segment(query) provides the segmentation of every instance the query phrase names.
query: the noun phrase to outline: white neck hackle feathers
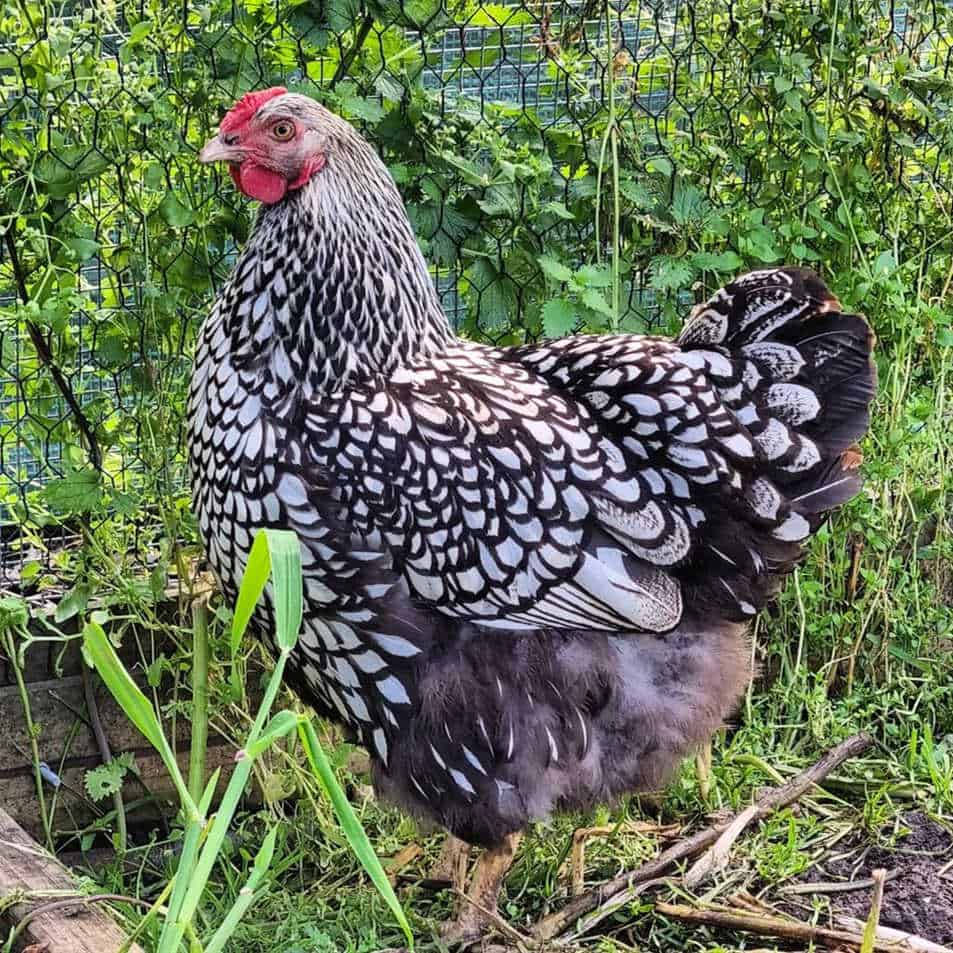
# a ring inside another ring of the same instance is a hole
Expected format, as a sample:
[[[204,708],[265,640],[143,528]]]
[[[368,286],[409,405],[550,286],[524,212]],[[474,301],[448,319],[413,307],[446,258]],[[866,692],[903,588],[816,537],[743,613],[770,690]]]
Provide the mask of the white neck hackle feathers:
[[[423,256],[417,244],[401,198],[383,161],[351,126],[306,97],[287,94],[263,108],[277,116],[284,113],[320,132],[327,163],[311,181],[276,205],[264,207],[220,301],[218,314],[230,343],[232,360],[236,368],[270,368],[274,387],[292,387],[307,400],[353,380],[389,372],[414,359],[434,355],[454,339]]]

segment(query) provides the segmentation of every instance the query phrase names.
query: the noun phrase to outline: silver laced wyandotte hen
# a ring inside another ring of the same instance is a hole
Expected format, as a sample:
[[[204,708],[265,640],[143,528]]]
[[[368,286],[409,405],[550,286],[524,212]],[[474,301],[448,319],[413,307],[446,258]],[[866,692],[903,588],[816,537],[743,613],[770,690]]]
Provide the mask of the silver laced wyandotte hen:
[[[234,597],[256,528],[292,528],[301,537],[306,607],[302,634],[288,674],[300,697],[368,748],[377,794],[443,826],[463,843],[485,847],[468,889],[479,907],[492,910],[522,829],[554,811],[580,809],[663,783],[684,756],[705,743],[732,710],[749,679],[749,623],[776,591],[829,511],[859,492],[859,450],[875,388],[871,330],[861,316],[846,313],[815,273],[795,268],[769,268],[745,274],[693,310],[676,340],[636,335],[579,336],[500,349],[460,339],[452,332],[394,183],[379,156],[349,124],[308,98],[277,88],[247,95],[230,110],[199,159],[226,163],[240,191],[263,204],[255,229],[199,335],[191,388],[189,438],[194,505],[209,559],[227,595]],[[471,938],[486,924],[478,906],[464,903],[449,935]],[[266,641],[268,612],[258,621]]]

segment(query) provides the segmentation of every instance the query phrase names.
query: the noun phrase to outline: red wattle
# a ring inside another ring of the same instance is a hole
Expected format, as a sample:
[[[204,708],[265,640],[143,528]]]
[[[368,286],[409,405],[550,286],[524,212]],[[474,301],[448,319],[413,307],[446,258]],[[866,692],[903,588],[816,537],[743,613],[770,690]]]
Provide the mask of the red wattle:
[[[232,168],[232,174],[242,192],[252,198],[267,204],[274,204],[281,200],[285,195],[288,188],[288,182],[282,174],[268,169],[250,160],[246,160],[240,166]]]

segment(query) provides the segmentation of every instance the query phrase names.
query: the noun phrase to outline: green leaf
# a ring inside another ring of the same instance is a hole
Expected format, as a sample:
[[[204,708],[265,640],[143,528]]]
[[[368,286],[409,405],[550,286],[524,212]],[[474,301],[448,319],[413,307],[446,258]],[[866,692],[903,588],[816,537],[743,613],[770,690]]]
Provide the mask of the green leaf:
[[[273,859],[278,828],[273,826],[266,836],[257,854],[250,874],[233,905],[212,937],[204,947],[204,953],[220,953],[226,949],[226,945],[235,931],[242,917],[257,897],[256,892],[270,867]]]
[[[134,761],[134,754],[130,752],[125,752],[117,757],[85,773],[84,782],[89,797],[95,802],[111,796],[120,792],[124,779],[128,773],[138,774]]]
[[[561,298],[548,301],[542,308],[543,324],[545,334],[549,337],[559,337],[571,333],[577,324],[578,318],[577,311],[571,301]]]
[[[687,287],[691,282],[694,276],[694,271],[690,264],[682,259],[669,256],[659,256],[652,260],[651,269],[650,286],[660,291],[676,291]]]
[[[881,253],[877,258],[874,263],[873,269],[875,274],[882,276],[890,275],[896,270],[897,266],[893,252],[888,250]]]
[[[534,22],[532,16],[525,10],[516,7],[495,3],[483,3],[467,19],[468,26],[477,26],[491,29],[495,29],[501,26],[513,27],[523,24],[530,24]]]
[[[646,162],[646,168],[649,172],[669,176],[674,172],[674,165],[670,159],[664,156],[654,156]]]
[[[266,528],[258,531],[249,554],[239,591],[232,622],[230,644],[232,659],[236,657],[241,640],[271,574],[273,581],[276,638],[280,649],[290,651],[296,642],[301,623],[303,607],[300,542],[293,531]]]
[[[361,8],[361,0],[328,0],[325,7],[328,28],[338,34],[344,34],[355,27],[360,22]]]
[[[558,282],[563,283],[570,282],[573,278],[574,273],[570,268],[557,260],[549,256],[543,255],[536,259],[546,275]]]
[[[59,600],[54,613],[54,622],[60,624],[74,617],[85,610],[91,593],[90,585],[83,583],[77,583]]]
[[[470,289],[475,311],[482,327],[488,331],[500,331],[508,326],[516,309],[516,300],[512,280],[498,269],[492,262],[486,259],[479,259],[469,268]]]
[[[0,632],[12,629],[22,629],[28,625],[30,617],[29,605],[21,598],[13,596],[0,597]]]
[[[45,185],[47,191],[51,197],[58,199],[66,198],[81,187],[86,182],[97,177],[109,167],[109,161],[97,151],[87,146],[66,146],[57,148],[56,155],[44,154],[37,164],[34,175],[37,180]]]
[[[100,511],[102,507],[103,492],[99,472],[92,470],[77,470],[64,477],[52,480],[43,487],[40,495],[52,511],[60,515],[77,515]]]
[[[541,208],[541,212],[554,214],[562,220],[575,220],[575,215],[562,202],[550,201],[544,204]]]
[[[150,34],[154,28],[154,24],[147,19],[136,24],[130,32],[128,40],[129,44],[138,44]]]
[[[99,243],[91,239],[76,237],[65,239],[65,245],[72,250],[80,262],[86,262],[95,256],[99,251],[101,247]]]
[[[345,92],[340,97],[342,109],[349,117],[361,119],[373,125],[380,121],[385,113],[384,108],[375,100],[360,96],[355,93]]]
[[[236,658],[241,641],[255,608],[266,586],[271,569],[271,557],[267,536],[260,531],[255,537],[247,560],[233,614],[230,638],[230,646],[232,661]]]
[[[331,767],[310,720],[302,718],[299,723],[299,734],[313,772],[330,800],[346,837],[356,855],[377,889],[390,908],[404,933],[410,950],[414,950],[414,940],[408,921],[366,834]]]
[[[709,205],[706,197],[698,188],[679,179],[676,182],[671,204],[671,213],[675,222],[681,225],[696,224],[704,222],[708,212]]]
[[[298,715],[289,710],[285,709],[275,714],[266,725],[258,739],[243,749],[246,757],[253,759],[257,757],[270,747],[273,742],[286,735],[297,727]]]
[[[597,312],[609,318],[614,318],[613,310],[601,292],[594,288],[587,288],[581,293],[580,298],[583,304],[592,310]]]
[[[698,252],[692,255],[690,259],[691,266],[698,271],[733,272],[741,268],[743,264],[743,260],[736,252],[728,250],[720,253]]]
[[[647,209],[652,207],[656,203],[656,198],[648,187],[642,183],[634,180],[627,180],[620,183],[620,193],[627,199],[640,209]]]
[[[94,622],[88,622],[83,631],[83,646],[84,652],[118,704],[129,719],[160,755],[184,806],[193,816],[197,810],[189,795],[170,746],[163,733],[159,719],[152,705],[134,682],[118,657],[101,626]]]
[[[584,265],[578,269],[575,275],[575,282],[579,285],[588,287],[603,288],[609,288],[612,284],[612,270],[607,266],[602,266]]]
[[[802,117],[802,131],[806,139],[814,145],[822,147],[827,143],[827,129],[813,112],[806,111]]]
[[[168,225],[174,228],[186,227],[194,221],[195,215],[191,208],[184,204],[174,192],[168,191],[163,198],[158,207],[159,214]]]

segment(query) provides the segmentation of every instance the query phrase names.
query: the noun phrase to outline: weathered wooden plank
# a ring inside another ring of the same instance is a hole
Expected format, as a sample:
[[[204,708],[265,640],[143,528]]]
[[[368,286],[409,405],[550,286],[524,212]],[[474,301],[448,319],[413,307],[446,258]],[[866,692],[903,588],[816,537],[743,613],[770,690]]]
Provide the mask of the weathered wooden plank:
[[[128,777],[123,786],[123,798],[127,805],[149,799],[128,810],[127,816],[131,822],[155,821],[162,816],[171,817],[176,811],[177,798],[174,787],[159,756],[150,749],[143,747],[134,749],[140,778]],[[69,831],[85,827],[100,815],[85,796],[84,772],[100,763],[97,756],[66,767],[60,775],[61,785],[56,799],[52,825],[53,831]],[[42,836],[42,831],[32,767],[22,766],[15,771],[0,771],[0,808],[6,811],[33,836]],[[207,755],[207,766],[209,773],[220,767],[222,771],[217,788],[216,799],[221,796],[234,767],[234,748],[219,739],[210,739]],[[181,751],[176,758],[184,776],[188,770],[188,751]],[[48,785],[44,788],[48,808],[53,804],[54,789]],[[103,814],[113,809],[111,800],[98,802]],[[123,749],[114,749],[114,756]]]
[[[42,759],[54,768],[65,754],[68,764],[91,758],[94,765],[100,763],[99,750],[85,714],[86,706],[82,676],[75,676],[30,683],[26,685],[33,722],[38,731],[37,741]],[[0,687],[0,750],[10,749],[9,755],[0,762],[0,771],[19,765],[31,765],[30,742],[23,713],[20,695],[15,686]],[[146,743],[95,674],[90,672],[101,722],[113,753],[140,748]],[[188,748],[189,722],[184,716],[177,719],[176,741],[180,747]],[[172,735],[172,722],[165,722],[166,735]],[[151,693],[142,680],[137,680],[145,693]]]
[[[27,900],[4,908],[4,919],[15,925],[31,917],[23,930],[22,942],[53,953],[116,953],[127,939],[126,935],[101,906],[92,904],[75,906],[32,915],[46,900]],[[79,893],[76,884],[68,871],[43,849],[5,812],[0,809],[0,901],[22,891],[30,893],[48,891]],[[129,953],[144,953],[140,946],[133,944]]]
[[[52,821],[54,830],[74,830],[85,826],[98,816],[96,809],[85,797],[84,774],[103,762],[86,716],[82,677],[78,675],[32,683],[26,686],[34,723],[38,730],[37,743],[41,757],[62,780]],[[113,757],[132,751],[140,777],[128,775],[122,790],[125,802],[150,799],[150,803],[139,807],[133,818],[156,819],[165,812],[165,802],[177,803],[174,787],[158,755],[151,749],[107,691],[95,673],[90,673],[102,725]],[[40,836],[41,830],[30,745],[19,692],[14,686],[0,687],[0,805],[33,836]],[[214,734],[209,740],[207,760],[209,772],[221,767],[220,794],[233,769],[233,748]],[[187,776],[190,724],[184,716],[177,720],[174,733],[170,721],[164,725],[168,735],[173,738],[181,771]],[[53,801],[54,787],[46,785],[45,792],[48,805]],[[112,802],[100,802],[99,809],[112,810]],[[140,678],[140,686],[149,691]]]

